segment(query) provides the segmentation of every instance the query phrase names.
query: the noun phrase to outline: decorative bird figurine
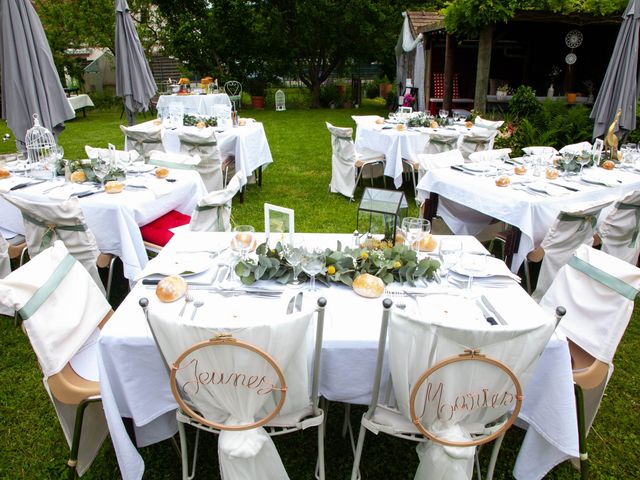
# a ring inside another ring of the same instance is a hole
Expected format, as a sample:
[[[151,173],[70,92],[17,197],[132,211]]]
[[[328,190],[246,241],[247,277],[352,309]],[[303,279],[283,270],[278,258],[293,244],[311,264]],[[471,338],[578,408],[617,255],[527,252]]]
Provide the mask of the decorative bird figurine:
[[[614,160],[618,160],[618,145],[619,141],[618,138],[615,134],[616,128],[622,112],[620,108],[615,116],[614,120],[608,129],[608,131],[604,139],[604,143],[605,147],[610,153],[610,159]]]

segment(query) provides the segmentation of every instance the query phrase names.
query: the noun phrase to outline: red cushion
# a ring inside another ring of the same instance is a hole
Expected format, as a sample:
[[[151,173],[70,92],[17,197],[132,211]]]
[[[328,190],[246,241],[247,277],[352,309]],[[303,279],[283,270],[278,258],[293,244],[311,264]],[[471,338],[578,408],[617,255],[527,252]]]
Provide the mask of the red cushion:
[[[160,246],[165,246],[173,236],[173,234],[169,229],[190,223],[191,217],[174,210],[173,210],[146,225],[140,228],[143,240]]]

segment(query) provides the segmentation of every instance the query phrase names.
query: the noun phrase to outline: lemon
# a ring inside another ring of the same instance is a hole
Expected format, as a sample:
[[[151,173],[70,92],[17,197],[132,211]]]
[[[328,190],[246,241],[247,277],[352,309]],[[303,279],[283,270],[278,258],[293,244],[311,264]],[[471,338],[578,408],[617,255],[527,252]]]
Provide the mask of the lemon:
[[[402,264],[400,261],[396,261],[393,266],[394,269],[398,269],[401,268]]]
[[[368,252],[362,252],[361,257],[363,260],[367,260],[369,257],[369,256]]]
[[[327,268],[327,274],[330,275],[334,275],[336,273],[336,269],[335,266],[332,265]]]

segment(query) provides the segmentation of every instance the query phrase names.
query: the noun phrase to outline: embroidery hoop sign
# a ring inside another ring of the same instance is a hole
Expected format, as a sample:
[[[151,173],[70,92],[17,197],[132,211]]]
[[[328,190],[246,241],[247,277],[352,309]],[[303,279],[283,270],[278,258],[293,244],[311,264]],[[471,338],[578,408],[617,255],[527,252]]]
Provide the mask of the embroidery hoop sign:
[[[294,210],[266,203],[264,204],[265,238],[267,244],[270,244],[271,234],[273,231],[274,235],[274,239],[280,240],[284,238],[285,234],[289,236],[288,242],[293,244],[294,229]],[[275,230],[271,228],[277,224],[281,224],[281,230]],[[278,217],[282,218],[282,222],[278,220]]]

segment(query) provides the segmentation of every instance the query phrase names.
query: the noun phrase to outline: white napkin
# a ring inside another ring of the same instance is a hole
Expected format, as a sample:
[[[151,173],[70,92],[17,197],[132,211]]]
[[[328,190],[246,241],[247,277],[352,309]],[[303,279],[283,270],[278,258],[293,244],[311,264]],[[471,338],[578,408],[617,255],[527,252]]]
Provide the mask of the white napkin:
[[[213,263],[208,253],[203,252],[199,253],[187,253],[167,255],[160,255],[149,261],[141,273],[136,276],[136,281],[151,275],[159,275],[163,276],[174,275],[193,275],[207,270],[211,267]]]
[[[486,259],[486,264],[481,272],[474,272],[474,281],[477,279],[482,279],[494,277],[505,277],[520,282],[520,277],[510,271],[504,262],[498,258],[487,256]],[[461,263],[459,263],[452,268],[452,271],[461,276],[468,277],[469,272],[465,270]]]
[[[94,185],[86,184],[68,183],[57,187],[53,189],[46,194],[50,199],[63,201],[69,199],[72,194],[79,194],[91,191],[96,187]],[[53,186],[47,182],[48,188]]]
[[[162,179],[158,179],[147,176],[140,176],[140,177],[127,178],[126,184],[132,187],[140,187],[145,188],[152,192],[156,197],[158,197],[169,194],[172,188],[171,184]]]
[[[566,145],[559,150],[559,153],[563,154],[564,153],[580,153],[585,150],[590,151],[592,150],[592,146],[590,142],[585,141],[579,143]]]
[[[21,184],[28,183],[32,183],[36,180],[28,178],[16,176],[13,176],[0,180],[0,192],[5,193],[9,192],[13,187]]]
[[[426,171],[442,168],[450,167],[456,165],[462,165],[464,162],[464,158],[459,150],[453,150],[435,154],[419,154],[417,157],[422,169]]]
[[[611,172],[601,169],[596,169],[588,171],[582,176],[582,180],[589,183],[604,185],[610,187],[620,186],[620,182],[615,174]]]
[[[560,196],[567,195],[571,193],[570,191],[557,185],[552,184],[547,182],[539,181],[541,182],[535,182],[528,184],[528,188],[533,191],[538,192],[546,193],[550,196]]]

